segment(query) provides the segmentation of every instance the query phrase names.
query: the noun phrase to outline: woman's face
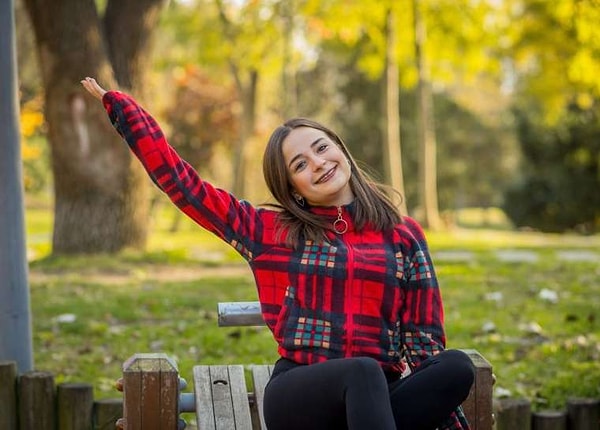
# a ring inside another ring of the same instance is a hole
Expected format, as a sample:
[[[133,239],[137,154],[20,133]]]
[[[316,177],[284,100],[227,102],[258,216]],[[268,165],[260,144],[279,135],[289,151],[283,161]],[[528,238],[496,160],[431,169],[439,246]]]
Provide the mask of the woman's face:
[[[291,131],[282,143],[282,152],[294,193],[303,197],[312,206],[339,206],[347,204],[355,199],[349,183],[351,172],[350,164],[340,147],[326,135],[323,131],[309,127],[299,127]]]

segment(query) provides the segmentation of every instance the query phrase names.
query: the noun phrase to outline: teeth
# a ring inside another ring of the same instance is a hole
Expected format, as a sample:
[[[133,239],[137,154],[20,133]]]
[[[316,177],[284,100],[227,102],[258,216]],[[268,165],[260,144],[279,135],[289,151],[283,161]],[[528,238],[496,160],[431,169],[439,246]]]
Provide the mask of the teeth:
[[[317,180],[317,183],[321,183],[324,180],[328,178],[332,175],[335,168],[333,168],[330,170],[325,174]]]

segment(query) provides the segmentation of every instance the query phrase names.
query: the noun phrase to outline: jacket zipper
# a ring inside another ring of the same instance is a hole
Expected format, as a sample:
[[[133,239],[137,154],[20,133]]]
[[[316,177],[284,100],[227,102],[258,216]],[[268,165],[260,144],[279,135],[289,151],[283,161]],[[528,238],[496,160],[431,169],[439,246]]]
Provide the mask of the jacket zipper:
[[[346,292],[345,309],[345,313],[347,317],[346,328],[346,346],[345,357],[351,357],[353,350],[354,325],[353,316],[353,293],[354,271],[353,269],[354,265],[354,252],[351,243],[344,238],[340,238],[347,248],[347,262],[348,274]],[[338,221],[342,216],[342,208],[338,206]],[[345,233],[345,232],[347,228],[342,232]],[[341,236],[343,234],[337,233]],[[343,223],[347,226],[346,222]]]

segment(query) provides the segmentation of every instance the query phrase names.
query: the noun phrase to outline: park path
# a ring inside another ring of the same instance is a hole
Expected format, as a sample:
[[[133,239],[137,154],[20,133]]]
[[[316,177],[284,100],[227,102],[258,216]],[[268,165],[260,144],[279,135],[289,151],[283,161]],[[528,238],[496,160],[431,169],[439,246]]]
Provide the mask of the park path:
[[[499,249],[490,252],[494,257],[502,262],[515,263],[536,263],[541,259],[540,252],[533,250],[509,249]],[[558,261],[569,262],[596,262],[600,264],[600,251],[584,249],[576,249],[574,250],[559,250],[553,251],[554,256]],[[446,262],[461,262],[472,261],[478,258],[476,253],[470,251],[456,250],[449,250],[445,251],[432,252],[433,261]]]
[[[219,266],[207,266],[200,264],[196,266],[189,266],[157,264],[146,266],[142,271],[138,268],[129,272],[115,272],[108,270],[91,270],[83,274],[79,271],[46,272],[34,269],[29,271],[29,282],[34,283],[47,283],[59,280],[63,282],[80,282],[84,278],[86,283],[92,283],[118,285],[149,280],[156,282],[191,282],[209,278],[221,277],[242,278],[246,277],[253,278],[250,269],[244,264],[230,264]]]
[[[212,264],[185,265],[153,264],[142,268],[136,267],[130,271],[118,271],[104,270],[91,268],[83,273],[79,270],[72,271],[48,272],[38,269],[31,269],[29,273],[29,279],[31,283],[42,283],[60,280],[62,282],[80,282],[84,277],[86,283],[105,283],[113,285],[150,280],[157,282],[191,282],[203,279],[218,277],[245,278],[252,279],[252,275],[246,263],[234,264],[218,264],[216,255],[212,255],[210,260]],[[511,249],[497,249],[487,253],[502,262],[520,264],[536,264],[541,258],[541,252],[533,250]],[[576,249],[574,250],[560,250],[552,251],[557,261],[573,262],[598,263],[600,268],[600,252],[593,249]],[[472,251],[455,249],[432,252],[433,263],[462,263],[476,260],[482,255]],[[546,250],[543,255],[547,255]]]

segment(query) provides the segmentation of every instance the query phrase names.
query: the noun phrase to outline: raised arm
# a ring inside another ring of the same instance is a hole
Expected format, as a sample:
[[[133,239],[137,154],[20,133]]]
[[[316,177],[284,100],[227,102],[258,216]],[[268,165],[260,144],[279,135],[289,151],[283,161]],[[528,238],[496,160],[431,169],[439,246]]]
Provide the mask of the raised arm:
[[[260,215],[258,210],[246,201],[239,201],[231,194],[215,187],[202,179],[191,165],[181,158],[169,144],[160,127],[153,117],[138,104],[132,97],[117,91],[106,91],[92,78],[86,78],[80,82],[90,94],[102,102],[115,129],[125,140],[157,186],[168,195],[174,204],[196,222],[231,245],[248,261],[256,254],[263,240]]]

